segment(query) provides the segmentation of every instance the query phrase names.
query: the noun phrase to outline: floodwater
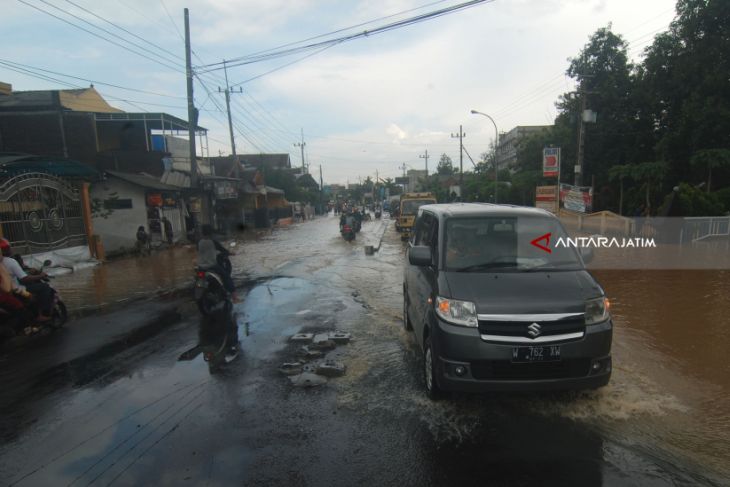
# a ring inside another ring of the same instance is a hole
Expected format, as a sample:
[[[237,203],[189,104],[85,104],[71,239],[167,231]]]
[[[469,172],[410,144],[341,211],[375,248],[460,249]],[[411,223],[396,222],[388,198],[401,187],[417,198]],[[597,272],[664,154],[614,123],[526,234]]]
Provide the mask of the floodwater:
[[[634,441],[658,445],[681,457],[689,458],[701,465],[722,472],[726,479],[730,478],[730,364],[727,353],[730,336],[730,270],[667,271],[594,271],[611,300],[614,323],[614,375],[611,386],[599,395],[602,403],[588,406],[586,411],[576,410],[570,413],[577,415],[597,415],[602,426]]]
[[[436,403],[425,398],[420,371],[420,353],[413,337],[401,325],[403,246],[389,219],[367,223],[353,244],[344,242],[337,232],[337,221],[332,216],[278,230],[240,248],[233,260],[234,269],[253,278],[242,303],[236,307],[242,355],[224,374],[211,375],[202,358],[182,363],[176,358],[195,344],[195,318],[138,347],[95,367],[93,381],[78,381],[78,370],[68,374],[77,382],[54,402],[38,401],[29,406],[35,421],[16,443],[0,447],[0,472],[24,486],[62,479],[61,484],[114,483],[132,485],[141,481],[173,485],[185,481],[222,485],[478,485],[487,477],[499,485],[676,485],[727,484],[730,477],[730,369],[724,353],[730,334],[730,277],[729,271],[594,271],[611,300],[614,323],[614,372],[610,385],[598,391],[553,395],[458,395]],[[311,391],[294,390],[275,368],[296,356],[288,337],[295,332],[335,329],[350,332],[354,340],[334,352],[347,366],[347,374]],[[376,245],[383,234],[381,250],[366,257],[363,246]],[[191,265],[170,265],[188,275]],[[180,249],[180,260],[190,262],[193,256]],[[158,276],[162,288],[170,277]]]
[[[195,249],[191,246],[183,246],[154,252],[150,255],[133,258],[123,258],[110,261],[98,266],[80,269],[72,273],[55,276],[51,284],[60,292],[69,310],[73,312],[78,310],[95,309],[123,303],[139,298],[150,297],[190,285],[194,276]]]

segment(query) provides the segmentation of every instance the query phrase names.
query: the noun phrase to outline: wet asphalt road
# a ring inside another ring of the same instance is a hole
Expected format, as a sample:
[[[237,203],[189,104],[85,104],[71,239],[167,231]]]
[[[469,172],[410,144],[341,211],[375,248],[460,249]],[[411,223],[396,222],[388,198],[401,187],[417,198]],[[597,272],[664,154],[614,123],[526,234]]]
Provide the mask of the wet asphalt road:
[[[242,351],[229,363],[212,369],[200,351],[215,352],[225,336],[225,319],[202,323],[193,305],[182,306],[183,320],[139,344],[31,378],[33,392],[21,398],[2,390],[3,403],[13,403],[15,410],[1,418],[0,479],[7,485],[422,485],[719,485],[727,483],[726,472],[633,432],[634,425],[663,420],[665,397],[631,396],[643,386],[620,374],[606,391],[569,395],[460,395],[433,404],[422,393],[419,353],[412,337],[403,331],[400,321],[403,244],[387,221],[366,223],[356,242],[347,244],[338,236],[336,219],[330,217],[293,226],[246,246],[233,265],[249,279],[235,312]],[[353,334],[352,343],[339,346],[328,355],[348,365],[346,375],[310,389],[294,388],[277,367],[297,358],[298,346],[288,340],[293,333],[339,330]],[[363,245],[376,243],[384,232],[382,249],[373,256],[364,256]],[[622,409],[618,415],[605,414],[604,408]]]

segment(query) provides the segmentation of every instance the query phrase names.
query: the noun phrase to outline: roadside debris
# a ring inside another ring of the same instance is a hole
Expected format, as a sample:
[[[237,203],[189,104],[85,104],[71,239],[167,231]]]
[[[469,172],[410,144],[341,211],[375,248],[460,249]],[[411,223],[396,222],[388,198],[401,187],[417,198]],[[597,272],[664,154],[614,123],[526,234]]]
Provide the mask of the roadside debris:
[[[328,377],[339,377],[344,375],[346,370],[346,366],[342,363],[329,359],[318,365],[316,370],[316,374]]]
[[[332,341],[339,345],[342,344],[347,344],[351,339],[351,334],[343,332],[336,331],[328,333],[328,338]]]
[[[350,333],[337,331],[322,333],[298,333],[290,337],[290,341],[296,343],[309,343],[298,348],[299,360],[282,364],[279,369],[282,374],[287,375],[294,386],[303,387],[311,387],[320,385],[327,382],[327,378],[341,377],[345,374],[347,368],[345,364],[330,358],[325,358],[325,353],[334,350],[337,346],[349,343],[352,338]],[[307,363],[310,359],[313,363]],[[316,361],[323,358],[324,360]]]
[[[329,334],[318,334],[314,336],[313,342],[310,346],[311,349],[320,350],[331,350],[336,347],[336,343],[332,340],[330,338]]]
[[[301,374],[288,377],[293,385],[299,387],[313,387],[321,385],[327,382],[327,378],[308,372],[306,372]]]
[[[310,333],[300,333],[293,335],[290,339],[291,341],[298,342],[311,342],[314,337],[314,334]]]
[[[290,363],[284,363],[279,369],[279,371],[286,375],[294,375],[301,374],[303,370],[303,363],[299,362],[294,362]]]
[[[316,350],[312,350],[307,346],[302,346],[300,350],[300,353],[304,358],[309,359],[319,358],[323,356],[323,352]]]

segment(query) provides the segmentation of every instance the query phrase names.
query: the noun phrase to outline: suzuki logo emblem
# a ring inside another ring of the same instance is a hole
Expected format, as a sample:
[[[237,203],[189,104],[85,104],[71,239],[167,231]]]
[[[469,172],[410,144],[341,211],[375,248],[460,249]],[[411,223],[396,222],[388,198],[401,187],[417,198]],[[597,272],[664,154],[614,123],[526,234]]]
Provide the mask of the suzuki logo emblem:
[[[532,324],[528,326],[527,331],[528,329],[528,335],[530,335],[530,337],[534,338],[538,337],[541,333],[541,326],[537,323],[532,323]]]

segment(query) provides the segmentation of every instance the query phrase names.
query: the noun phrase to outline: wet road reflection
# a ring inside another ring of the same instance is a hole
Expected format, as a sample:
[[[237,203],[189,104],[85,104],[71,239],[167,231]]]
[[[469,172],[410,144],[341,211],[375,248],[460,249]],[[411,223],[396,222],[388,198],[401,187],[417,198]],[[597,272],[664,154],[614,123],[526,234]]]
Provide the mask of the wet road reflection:
[[[336,219],[330,218],[293,226],[245,246],[233,265],[256,278],[235,310],[241,345],[238,357],[213,374],[202,353],[210,338],[198,333],[203,325],[225,326],[225,319],[206,324],[191,307],[190,319],[155,338],[115,356],[87,365],[95,372],[30,407],[30,425],[0,449],[0,476],[18,485],[179,485],[183,483],[218,485],[679,485],[724,484],[730,476],[728,465],[730,410],[727,366],[722,359],[722,338],[728,336],[728,277],[720,273],[595,273],[613,301],[615,372],[610,386],[597,392],[554,395],[458,395],[435,404],[424,397],[420,374],[420,354],[411,335],[403,331],[400,321],[403,246],[393,228],[378,221],[366,224],[355,243],[344,242],[337,232]],[[299,346],[288,340],[293,333],[337,330],[352,333],[352,342],[329,353],[347,365],[347,374],[314,389],[295,389],[277,368],[297,357]],[[383,245],[375,256],[365,256],[363,246],[376,242],[385,230]]]

